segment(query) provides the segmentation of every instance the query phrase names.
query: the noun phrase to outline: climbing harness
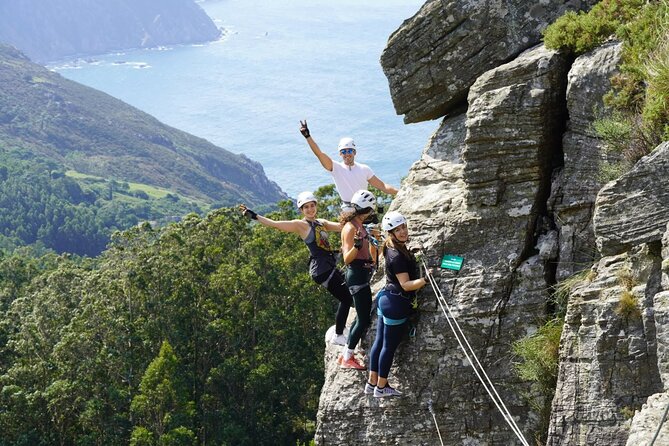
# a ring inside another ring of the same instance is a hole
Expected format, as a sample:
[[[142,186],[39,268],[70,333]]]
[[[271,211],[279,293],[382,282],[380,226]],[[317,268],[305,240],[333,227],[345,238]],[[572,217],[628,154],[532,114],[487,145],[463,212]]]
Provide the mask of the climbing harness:
[[[658,437],[661,430],[661,428],[666,418],[667,414],[669,411],[669,403],[668,403],[658,426],[654,436],[649,446],[654,446],[655,442]]]
[[[320,285],[326,289],[328,289],[328,286],[330,281],[334,275],[337,270],[336,266],[335,268],[332,269],[332,270],[325,281],[320,284]]]
[[[443,295],[423,258],[421,261],[427,277],[437,298],[437,300],[452,332],[479,380],[497,408],[500,412],[509,426],[524,446],[530,446],[511,415],[484,369],[474,351],[465,336],[451,309]],[[462,258],[458,258],[461,266]]]

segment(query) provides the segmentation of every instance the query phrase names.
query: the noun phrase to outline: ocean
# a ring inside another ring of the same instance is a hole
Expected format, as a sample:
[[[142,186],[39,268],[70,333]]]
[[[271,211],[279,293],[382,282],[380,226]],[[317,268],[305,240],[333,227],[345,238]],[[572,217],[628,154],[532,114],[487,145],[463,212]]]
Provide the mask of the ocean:
[[[334,159],[339,159],[336,149],[339,137],[353,137],[358,148],[356,160],[369,165],[382,180],[397,186],[419,156],[429,137],[437,127],[437,121],[407,125],[395,114],[387,81],[378,61],[390,34],[419,9],[424,0],[288,0],[277,2],[254,0],[208,0],[199,3],[225,33],[220,40],[204,44],[142,49],[57,62],[49,67],[65,77],[108,93],[154,116],[165,123],[203,138],[235,153],[242,153],[262,164],[267,175],[291,196],[332,182],[330,175],[324,171],[299,132],[299,120],[307,119],[312,135],[321,148]]]

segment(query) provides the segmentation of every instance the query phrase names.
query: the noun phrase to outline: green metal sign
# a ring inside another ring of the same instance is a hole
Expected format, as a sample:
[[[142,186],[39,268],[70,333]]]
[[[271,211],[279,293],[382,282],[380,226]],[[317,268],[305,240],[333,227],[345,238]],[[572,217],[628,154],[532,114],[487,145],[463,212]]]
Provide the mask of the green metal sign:
[[[464,261],[463,257],[447,254],[442,258],[441,268],[450,269],[450,270],[459,271],[462,267]]]

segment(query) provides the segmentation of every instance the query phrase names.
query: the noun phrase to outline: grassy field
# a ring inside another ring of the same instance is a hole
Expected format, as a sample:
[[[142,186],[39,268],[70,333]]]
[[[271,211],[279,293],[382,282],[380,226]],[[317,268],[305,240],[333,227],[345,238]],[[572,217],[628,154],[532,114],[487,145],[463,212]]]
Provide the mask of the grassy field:
[[[142,191],[146,193],[149,197],[157,199],[163,198],[170,194],[180,197],[184,199],[199,202],[199,200],[195,200],[191,198],[180,195],[170,190],[145,184],[141,183],[127,182],[122,182],[128,185],[128,192],[133,193],[133,192]],[[100,183],[110,181],[110,180],[100,177],[71,170],[66,171],[66,175],[74,179]]]

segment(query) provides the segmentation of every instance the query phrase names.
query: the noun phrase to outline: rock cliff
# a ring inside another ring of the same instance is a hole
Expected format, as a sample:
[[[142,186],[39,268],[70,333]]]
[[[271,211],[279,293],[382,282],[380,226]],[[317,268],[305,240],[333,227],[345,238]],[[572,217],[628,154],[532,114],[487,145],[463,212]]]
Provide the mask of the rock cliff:
[[[69,56],[99,54],[117,50],[209,41],[218,38],[220,32],[201,7],[192,0],[118,0],[114,2],[104,2],[92,0],[61,0],[57,2],[27,1],[0,2],[0,42],[13,45],[36,62],[46,62]]]
[[[438,265],[443,254],[452,253],[466,257],[462,272],[437,271],[437,282],[516,422],[530,443],[542,438],[550,445],[631,444],[651,438],[665,407],[669,358],[669,240],[666,189],[668,144],[663,144],[619,180],[605,185],[596,174],[608,155],[591,127],[620,62],[621,45],[612,41],[574,60],[536,44],[540,28],[566,8],[590,7],[593,2],[455,2],[430,0],[391,37],[382,59],[396,107],[408,122],[444,117],[420,158],[412,167],[391,207],[407,216],[413,243],[422,246],[430,265]],[[407,338],[397,351],[389,382],[406,393],[400,398],[379,401],[362,393],[367,374],[335,366],[336,348],[326,346],[326,376],[319,407],[316,441],[318,445],[440,445],[439,429],[444,444],[483,445],[520,444],[477,380],[451,333],[430,289],[421,291],[415,337]],[[542,399],[533,388],[514,374],[512,343],[535,331],[554,314],[553,288],[583,269],[587,273],[571,291],[560,345],[558,382],[548,421],[527,398]],[[368,334],[363,346],[370,347],[374,333]]]
[[[469,87],[486,71],[512,59],[524,50],[539,43],[543,29],[567,10],[578,10],[592,6],[597,0],[547,0],[536,2],[513,0],[480,1],[476,0],[428,0],[415,16],[406,21],[390,38],[381,58],[381,62],[389,82],[394,104],[398,114],[405,114],[405,122],[414,122],[441,117],[466,100]]]

